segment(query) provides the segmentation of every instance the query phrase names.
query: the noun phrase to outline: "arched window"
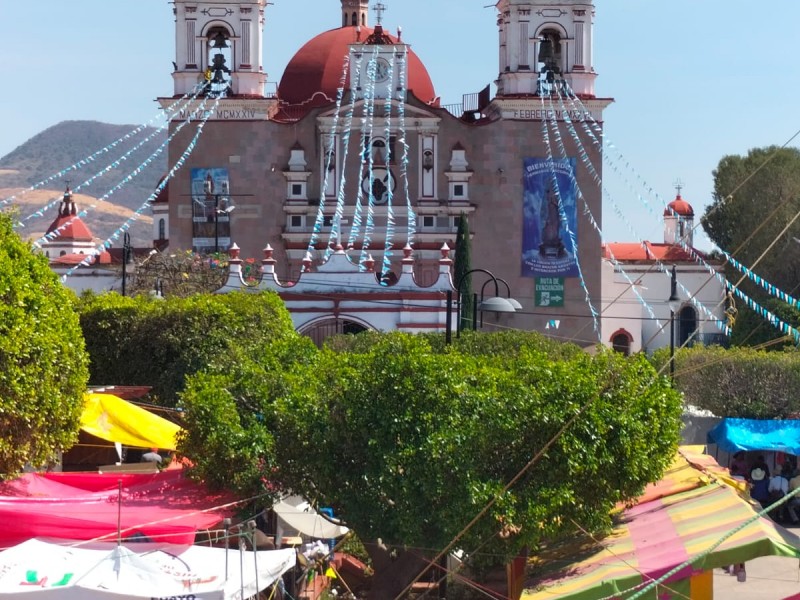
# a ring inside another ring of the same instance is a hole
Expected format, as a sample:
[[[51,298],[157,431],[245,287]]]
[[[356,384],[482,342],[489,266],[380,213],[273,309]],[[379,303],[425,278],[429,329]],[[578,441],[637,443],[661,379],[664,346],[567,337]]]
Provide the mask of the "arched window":
[[[164,219],[160,219],[158,225],[158,239],[161,240],[167,239],[165,237],[165,221]]]
[[[626,356],[629,356],[631,351],[631,346],[633,339],[632,335],[626,329],[618,329],[611,337],[612,349]]]
[[[364,13],[362,13],[361,18],[361,24],[362,26],[366,26],[366,14]]]
[[[61,250],[59,256],[64,256],[66,255],[66,251],[62,250],[62,252]]]
[[[347,25],[347,17],[346,12],[344,15],[343,13],[343,18],[342,27],[346,27]]]
[[[684,306],[679,312],[677,316],[678,320],[678,339],[675,343],[681,346],[685,345],[690,346],[697,341],[696,336],[692,337],[696,331],[698,326],[697,318],[697,314],[694,308],[690,306]],[[692,338],[688,343],[685,342]]]
[[[354,26],[358,26],[359,22],[357,13],[353,12],[355,13],[352,13],[351,21],[351,25]]]

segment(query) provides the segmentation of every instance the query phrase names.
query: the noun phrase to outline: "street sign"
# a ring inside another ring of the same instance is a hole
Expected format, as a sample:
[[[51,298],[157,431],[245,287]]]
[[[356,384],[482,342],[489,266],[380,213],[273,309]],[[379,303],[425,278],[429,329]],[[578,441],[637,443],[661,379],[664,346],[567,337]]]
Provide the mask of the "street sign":
[[[540,307],[564,307],[564,278],[560,277],[538,277],[535,282],[535,306]]]

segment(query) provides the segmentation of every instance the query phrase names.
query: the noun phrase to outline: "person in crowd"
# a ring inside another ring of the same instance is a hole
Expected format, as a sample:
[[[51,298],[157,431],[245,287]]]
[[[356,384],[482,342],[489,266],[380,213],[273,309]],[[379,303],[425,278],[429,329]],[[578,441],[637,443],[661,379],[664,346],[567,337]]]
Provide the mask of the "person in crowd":
[[[772,504],[784,497],[789,491],[789,479],[792,473],[792,469],[790,464],[784,463],[782,470],[770,478],[768,486],[769,496],[768,502]],[[786,522],[791,521],[792,524],[798,524],[798,518],[793,506],[790,502],[786,502],[772,511],[769,515],[777,522]]]
[[[751,470],[748,480],[751,485],[750,493],[751,497],[765,507],[769,505],[770,494],[769,489],[769,475],[765,464],[762,468],[756,464]]]
[[[731,474],[734,474],[734,469],[738,472],[736,473],[743,475],[749,472],[747,460],[744,451],[737,451],[733,456],[730,465],[730,470]]]

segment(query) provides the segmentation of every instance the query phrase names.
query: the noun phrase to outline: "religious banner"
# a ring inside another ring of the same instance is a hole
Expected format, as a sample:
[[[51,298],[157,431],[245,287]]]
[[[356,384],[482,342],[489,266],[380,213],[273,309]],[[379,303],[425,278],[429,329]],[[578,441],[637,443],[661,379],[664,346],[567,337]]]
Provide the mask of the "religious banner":
[[[207,252],[225,250],[230,246],[230,214],[233,204],[230,194],[230,188],[229,177],[227,168],[220,167],[216,168],[191,168],[191,195],[193,222],[193,247],[196,251]]]
[[[525,277],[574,277],[579,275],[575,248],[573,242],[577,233],[577,209],[575,177],[576,158],[553,159],[545,158],[524,158],[523,233],[521,275]]]

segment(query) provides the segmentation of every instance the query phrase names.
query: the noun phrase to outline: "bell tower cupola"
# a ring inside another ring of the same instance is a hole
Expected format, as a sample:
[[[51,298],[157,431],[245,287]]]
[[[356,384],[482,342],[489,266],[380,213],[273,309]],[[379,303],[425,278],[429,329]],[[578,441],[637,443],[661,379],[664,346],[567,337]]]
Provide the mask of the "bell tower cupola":
[[[369,0],[341,0],[342,10],[342,27],[352,26],[365,27],[369,27]]]
[[[499,0],[496,5],[498,11],[497,22],[499,30],[499,76],[497,82],[498,96],[539,95],[549,86],[557,84],[567,84],[573,93],[583,98],[595,97],[594,84],[596,76],[593,61],[593,29],[595,9],[592,0]]]
[[[673,201],[668,204],[664,212],[664,243],[669,244],[693,246],[694,214],[692,206],[685,200],[681,197],[681,190],[682,184],[678,183],[676,187],[677,192],[676,197]]]
[[[268,0],[173,0],[176,29],[176,58],[173,65],[174,94],[179,96],[191,92],[199,82],[208,81],[213,92],[224,92],[229,96],[264,97],[266,78],[262,62],[264,11]]]

